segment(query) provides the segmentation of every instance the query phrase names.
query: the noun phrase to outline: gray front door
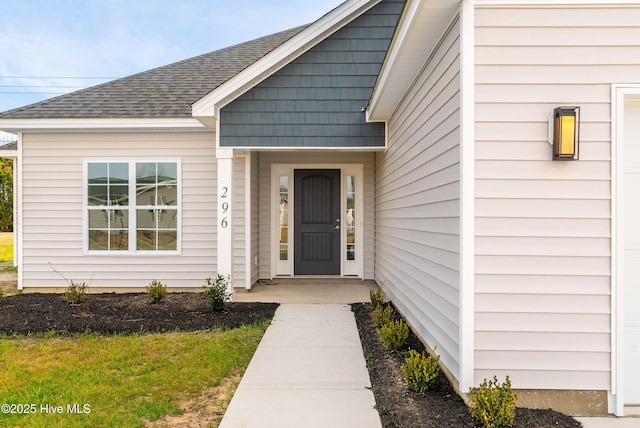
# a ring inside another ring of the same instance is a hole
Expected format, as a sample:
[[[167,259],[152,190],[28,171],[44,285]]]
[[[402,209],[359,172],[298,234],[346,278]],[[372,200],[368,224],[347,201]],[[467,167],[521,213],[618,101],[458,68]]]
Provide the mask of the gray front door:
[[[294,229],[295,233],[294,244],[294,275],[340,275],[340,170],[334,169],[323,170],[312,169],[310,170],[294,170]]]

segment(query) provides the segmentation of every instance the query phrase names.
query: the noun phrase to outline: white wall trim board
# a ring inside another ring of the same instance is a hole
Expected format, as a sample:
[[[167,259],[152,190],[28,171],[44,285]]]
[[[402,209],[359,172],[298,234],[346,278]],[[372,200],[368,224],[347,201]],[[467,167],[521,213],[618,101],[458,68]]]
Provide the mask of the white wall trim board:
[[[475,251],[474,247],[475,233],[475,139],[474,127],[475,121],[475,101],[474,90],[475,58],[474,54],[475,44],[474,34],[475,30],[474,9],[474,0],[463,0],[460,12],[461,30],[460,41],[461,55],[461,140],[460,145],[461,149],[460,184],[461,189],[460,206],[460,346],[460,372],[459,376],[460,390],[464,393],[473,387],[474,377],[474,354],[475,348],[474,341],[475,331],[474,314]]]
[[[612,301],[611,328],[611,366],[612,386],[609,396],[609,412],[619,416],[624,415],[624,299],[624,288],[623,284],[624,272],[624,219],[623,215],[624,189],[624,135],[625,125],[624,120],[625,102],[635,99],[640,99],[640,84],[613,84],[612,89],[612,103],[611,150],[612,168],[611,188],[612,200],[611,204],[612,216],[611,226],[612,246],[611,269],[611,297]]]

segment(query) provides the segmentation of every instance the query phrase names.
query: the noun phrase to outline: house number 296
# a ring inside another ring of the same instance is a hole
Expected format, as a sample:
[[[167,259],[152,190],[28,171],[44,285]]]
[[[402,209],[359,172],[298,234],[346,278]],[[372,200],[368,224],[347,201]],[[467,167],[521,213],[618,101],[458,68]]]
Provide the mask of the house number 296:
[[[220,196],[221,206],[220,204],[221,210],[221,211],[223,215],[227,213],[229,209],[229,204],[227,200],[226,200],[228,196],[228,187],[222,187],[222,191]],[[224,216],[221,220],[220,224],[222,228],[227,228],[228,226],[228,216]]]

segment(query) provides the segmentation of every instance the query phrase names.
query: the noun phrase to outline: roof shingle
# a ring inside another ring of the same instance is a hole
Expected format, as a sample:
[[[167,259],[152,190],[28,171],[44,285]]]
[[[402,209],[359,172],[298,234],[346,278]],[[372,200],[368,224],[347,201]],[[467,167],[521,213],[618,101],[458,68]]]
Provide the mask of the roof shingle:
[[[130,76],[26,106],[0,113],[0,119],[107,118],[184,118],[191,117],[191,105],[198,100],[306,28],[305,25],[171,64]]]

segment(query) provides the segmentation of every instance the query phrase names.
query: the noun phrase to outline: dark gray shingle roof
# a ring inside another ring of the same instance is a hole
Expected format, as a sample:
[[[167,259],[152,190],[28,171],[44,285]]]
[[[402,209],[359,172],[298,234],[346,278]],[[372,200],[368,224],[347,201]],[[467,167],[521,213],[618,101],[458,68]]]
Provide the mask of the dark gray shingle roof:
[[[26,106],[0,113],[0,119],[73,118],[178,118],[191,117],[191,105],[211,91],[303,30],[306,25],[171,64],[134,75]]]

